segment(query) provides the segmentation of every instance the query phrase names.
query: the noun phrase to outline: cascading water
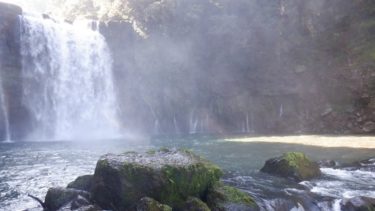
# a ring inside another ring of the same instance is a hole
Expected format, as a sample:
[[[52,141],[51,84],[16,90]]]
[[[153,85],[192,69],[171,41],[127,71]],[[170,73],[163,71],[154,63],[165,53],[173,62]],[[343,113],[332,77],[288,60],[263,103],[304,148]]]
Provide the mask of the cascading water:
[[[40,17],[24,16],[22,20],[22,29],[21,48],[23,60],[23,103],[31,112],[34,124],[30,139],[47,140],[103,139],[118,137],[118,127],[116,119],[116,102],[112,77],[112,61],[109,50],[104,38],[99,32],[97,23],[90,21],[82,21],[71,24],[63,22],[59,23],[51,19],[44,19]]]
[[[5,131],[5,140],[0,140],[1,141],[9,142],[11,141],[11,137],[9,123],[8,110],[6,105],[4,92],[3,89],[2,82],[0,79],[0,111],[1,113],[3,118],[4,118],[3,122]]]

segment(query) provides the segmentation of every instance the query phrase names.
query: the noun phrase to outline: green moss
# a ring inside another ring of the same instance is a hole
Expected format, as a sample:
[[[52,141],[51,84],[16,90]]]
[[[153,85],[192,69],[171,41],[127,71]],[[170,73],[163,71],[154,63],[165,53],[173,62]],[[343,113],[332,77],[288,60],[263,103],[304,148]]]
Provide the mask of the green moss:
[[[362,29],[366,30],[371,29],[375,27],[375,19],[371,19],[361,22],[360,27]]]
[[[166,153],[171,152],[169,148],[163,147],[158,150],[161,152]]]
[[[319,176],[321,173],[318,165],[307,158],[306,155],[300,152],[289,152],[284,154],[280,157],[271,159],[267,161],[265,165],[261,170],[261,171],[279,176],[290,178],[300,181],[310,179]]]
[[[157,201],[153,199],[148,197],[145,197],[141,199],[140,202],[137,206],[137,210],[152,211],[172,211],[172,209],[170,206],[163,204],[162,204]]]
[[[221,169],[215,165],[205,162],[201,162],[203,163],[198,163],[185,167],[166,166],[161,170],[163,175],[165,175],[167,179],[167,186],[161,191],[160,195],[167,204],[173,203],[176,206],[180,206],[186,200],[188,196],[194,196],[200,198],[204,195],[206,191],[218,181],[222,175]]]
[[[242,205],[251,208],[251,210],[254,209],[258,208],[258,206],[255,201],[251,196],[244,192],[234,187],[227,186],[222,183],[223,182],[218,182],[209,190],[205,198],[206,201],[209,207],[213,210],[226,210],[225,206],[231,204]]]
[[[307,157],[306,157],[304,153],[298,152],[287,152],[289,153],[284,153],[282,158],[286,160],[290,166],[297,168],[298,168],[305,162],[310,162]]]
[[[96,189],[96,198],[103,198],[102,193],[106,193],[108,196],[107,189],[110,194],[105,201],[116,199],[116,203],[114,207],[120,209],[127,209],[133,206],[134,202],[146,196],[151,197],[161,203],[169,205],[173,207],[181,207],[189,197],[193,197],[202,198],[210,187],[214,184],[218,182],[223,173],[219,167],[187,150],[177,150],[161,149],[156,151],[152,150],[143,155],[149,159],[157,158],[158,159],[168,155],[168,159],[176,159],[175,162],[161,165],[138,162],[131,159],[125,161],[130,157],[127,152],[127,157],[123,160],[116,162],[116,160],[108,162],[107,159],[103,159],[98,162],[96,173],[97,178],[103,178],[102,181]],[[186,160],[180,164],[180,157]],[[107,203],[105,208],[112,208]],[[134,157],[138,157],[137,153]]]
[[[247,194],[243,192],[236,188],[228,186],[223,186],[222,188],[226,197],[228,201],[235,203],[239,203],[251,206],[255,205],[255,201]]]
[[[154,149],[147,151],[146,153],[150,155],[155,155],[156,154],[156,150],[152,150]]]

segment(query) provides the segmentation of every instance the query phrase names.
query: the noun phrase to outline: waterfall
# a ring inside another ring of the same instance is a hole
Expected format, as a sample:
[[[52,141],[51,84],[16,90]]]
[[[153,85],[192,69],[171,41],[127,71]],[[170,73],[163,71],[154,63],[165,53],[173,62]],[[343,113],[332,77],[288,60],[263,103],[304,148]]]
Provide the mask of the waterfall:
[[[80,21],[72,24],[25,15],[22,19],[22,32],[21,41],[23,89],[23,103],[29,110],[33,119],[33,131],[29,137],[33,139],[44,140],[106,139],[118,137],[118,125],[116,115],[117,107],[112,78],[112,61],[109,49],[104,38],[98,31],[98,24],[92,21]]]
[[[173,120],[174,127],[175,133],[176,134],[180,134],[180,129],[179,129],[176,117],[176,115],[174,115]]]
[[[189,134],[197,134],[198,132],[199,119],[195,117],[195,110],[194,110],[190,113],[189,124]]]
[[[1,141],[9,142],[11,141],[11,137],[9,124],[9,120],[8,111],[5,100],[5,95],[3,89],[2,81],[0,78],[0,112],[2,113],[2,117],[4,118],[3,124],[4,122],[5,134],[5,140],[0,140]]]
[[[246,116],[246,121],[245,119],[246,123],[246,133],[249,133],[250,131],[249,118],[249,114],[247,111]]]
[[[279,110],[279,117],[281,118],[283,116],[284,112],[283,104],[281,104]]]

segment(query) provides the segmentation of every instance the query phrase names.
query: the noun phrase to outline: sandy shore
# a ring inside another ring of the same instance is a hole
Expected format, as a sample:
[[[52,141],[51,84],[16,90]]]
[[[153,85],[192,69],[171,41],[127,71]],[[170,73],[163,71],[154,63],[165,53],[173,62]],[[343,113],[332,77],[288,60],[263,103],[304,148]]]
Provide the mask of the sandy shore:
[[[252,137],[244,138],[226,139],[226,141],[233,142],[253,142],[274,143],[297,144],[303,145],[325,147],[339,147],[356,148],[360,148],[375,149],[375,137],[347,136],[336,136],[338,137],[330,136],[273,136],[268,137]]]

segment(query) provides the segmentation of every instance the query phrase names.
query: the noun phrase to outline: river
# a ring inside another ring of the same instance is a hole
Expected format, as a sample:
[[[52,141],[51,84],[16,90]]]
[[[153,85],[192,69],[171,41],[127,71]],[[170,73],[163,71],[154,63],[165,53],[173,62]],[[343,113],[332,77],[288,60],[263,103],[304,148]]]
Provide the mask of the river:
[[[106,153],[117,153],[127,151],[146,151],[150,149],[164,147],[188,148],[214,162],[224,169],[225,173],[224,182],[231,184],[251,194],[263,210],[341,210],[339,203],[344,199],[358,196],[375,197],[375,160],[366,166],[355,168],[321,168],[323,175],[318,179],[296,183],[261,173],[259,170],[267,159],[278,156],[285,152],[292,151],[300,151],[306,153],[312,160],[334,160],[340,163],[347,163],[375,157],[375,148],[337,147],[341,145],[328,147],[312,146],[308,144],[294,143],[277,143],[281,141],[266,142],[272,137],[264,137],[245,141],[205,138],[163,138],[151,140],[138,140],[128,141],[112,140],[89,142],[38,142],[4,143],[0,144],[0,210],[13,211],[29,209],[36,210],[42,210],[36,202],[26,195],[31,194],[43,199],[49,187],[58,186],[65,186],[79,175],[93,174],[98,157]],[[309,139],[322,139],[318,136],[314,138],[301,137],[309,144]],[[341,137],[328,137],[339,142]],[[355,136],[352,141],[356,141]]]

